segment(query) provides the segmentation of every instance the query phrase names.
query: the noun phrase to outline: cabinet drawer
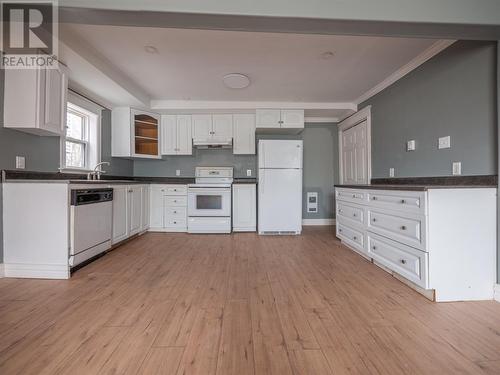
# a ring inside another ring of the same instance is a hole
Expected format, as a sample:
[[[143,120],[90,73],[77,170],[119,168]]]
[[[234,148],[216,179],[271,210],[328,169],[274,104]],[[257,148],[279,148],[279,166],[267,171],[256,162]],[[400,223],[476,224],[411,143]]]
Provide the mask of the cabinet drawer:
[[[177,218],[186,219],[187,215],[187,211],[186,207],[166,207],[165,210],[165,214],[167,218]]]
[[[345,189],[336,189],[336,199],[340,201],[345,201],[362,204],[366,202],[366,192],[361,191],[357,190]]]
[[[425,216],[406,214],[393,211],[383,211],[368,209],[367,220],[368,230],[392,239],[407,245],[415,247],[422,250],[425,250]]]
[[[345,225],[338,223],[337,226],[337,236],[343,241],[350,245],[356,249],[362,251],[360,252],[366,253],[365,242],[365,237],[363,232]]]
[[[182,218],[166,217],[165,220],[165,227],[168,229],[175,229],[186,228],[187,226],[187,220],[186,218]]]
[[[418,285],[428,290],[427,274],[428,260],[428,254],[382,237],[372,233],[368,233],[368,254],[376,261]]]
[[[165,199],[165,203],[166,207],[186,207],[187,205],[187,197],[185,196],[166,196]]]
[[[385,208],[393,210],[398,210],[417,213],[425,213],[425,193],[415,192],[392,192],[384,191],[369,191],[367,194],[368,201],[370,206]]]
[[[165,187],[165,194],[170,196],[171,195],[187,195],[187,186],[185,185],[181,185],[171,186],[171,185]]]
[[[351,204],[347,204],[343,202],[337,202],[337,219],[341,220],[341,221],[345,220],[354,224],[363,225],[365,222],[365,209],[361,206],[356,206]]]

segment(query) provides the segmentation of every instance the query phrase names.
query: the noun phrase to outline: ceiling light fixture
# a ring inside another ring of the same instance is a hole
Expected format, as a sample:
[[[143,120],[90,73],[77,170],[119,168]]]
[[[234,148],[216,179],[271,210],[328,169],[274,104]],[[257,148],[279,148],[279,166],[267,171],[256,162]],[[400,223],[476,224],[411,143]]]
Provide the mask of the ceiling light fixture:
[[[321,57],[322,59],[326,60],[330,59],[334,57],[335,53],[331,51],[328,51],[323,53],[322,52]]]
[[[229,88],[234,89],[242,89],[247,87],[250,85],[250,81],[249,77],[243,74],[239,73],[232,73],[224,76],[223,79],[224,84]]]
[[[147,53],[154,54],[158,54],[159,51],[158,50],[156,47],[149,45],[147,46],[145,46],[144,49]]]

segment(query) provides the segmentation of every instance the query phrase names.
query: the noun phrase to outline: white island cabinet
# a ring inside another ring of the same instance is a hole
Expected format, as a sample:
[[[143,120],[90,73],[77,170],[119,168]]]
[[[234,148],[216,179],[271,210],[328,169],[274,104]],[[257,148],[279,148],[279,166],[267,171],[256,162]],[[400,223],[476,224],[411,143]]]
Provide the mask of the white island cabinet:
[[[431,299],[438,301],[484,300],[493,298],[493,288],[496,278],[496,205],[497,200],[495,188],[422,188],[418,191],[406,190],[385,190],[372,185],[367,188],[356,188],[336,187],[336,225],[337,236],[346,245],[391,273],[399,279]]]
[[[256,214],[257,210],[256,191],[256,184],[244,183],[240,184],[233,184],[233,232],[252,232],[256,231]]]

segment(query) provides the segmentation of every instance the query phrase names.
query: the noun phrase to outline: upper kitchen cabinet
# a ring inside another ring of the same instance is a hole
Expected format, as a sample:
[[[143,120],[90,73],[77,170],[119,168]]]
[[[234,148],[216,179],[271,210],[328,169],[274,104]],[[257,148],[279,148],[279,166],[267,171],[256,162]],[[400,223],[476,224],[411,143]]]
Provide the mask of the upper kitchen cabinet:
[[[192,115],[161,115],[161,155],[192,155]]]
[[[233,136],[233,114],[216,114],[212,115],[208,114],[201,114],[199,115],[192,115],[192,122],[193,144],[198,147],[211,146],[221,146],[223,147],[231,145]]]
[[[279,134],[288,133],[300,133],[304,128],[304,110],[294,109],[258,109],[256,112],[256,127],[257,131],[272,133],[274,132]]]
[[[112,110],[112,157],[143,158],[160,159],[160,116],[156,114],[129,108],[131,107],[119,107]]]
[[[4,69],[5,75],[4,116],[4,127],[42,136],[59,136],[64,133],[66,110],[67,84],[68,83],[66,68],[60,63],[58,69],[41,68],[33,69]]]
[[[255,139],[255,132],[256,122],[255,115],[251,114],[234,114],[233,117],[233,154],[256,154]]]

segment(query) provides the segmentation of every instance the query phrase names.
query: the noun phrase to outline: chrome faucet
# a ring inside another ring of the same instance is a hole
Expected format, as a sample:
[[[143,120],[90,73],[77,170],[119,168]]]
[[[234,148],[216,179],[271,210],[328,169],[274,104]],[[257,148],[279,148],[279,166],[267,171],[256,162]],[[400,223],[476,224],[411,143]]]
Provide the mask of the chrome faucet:
[[[87,179],[90,180],[100,180],[102,174],[107,173],[99,168],[103,165],[111,166],[109,162],[101,162],[97,164],[96,165],[91,173],[90,171],[87,175]]]

